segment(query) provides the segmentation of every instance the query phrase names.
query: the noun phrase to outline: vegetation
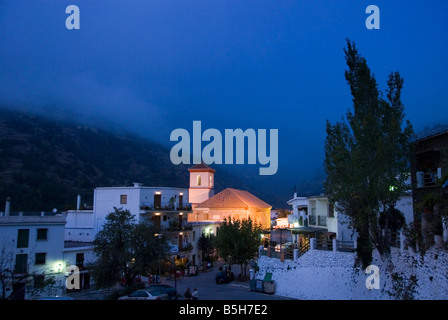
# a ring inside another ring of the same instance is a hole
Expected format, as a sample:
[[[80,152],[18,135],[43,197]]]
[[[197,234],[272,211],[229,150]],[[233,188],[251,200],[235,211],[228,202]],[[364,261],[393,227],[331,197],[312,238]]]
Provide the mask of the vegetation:
[[[290,210],[281,208],[281,209],[276,210],[278,211],[278,213],[277,217],[280,218],[284,218],[289,217],[287,216],[291,214],[291,211]]]
[[[399,273],[395,272],[391,274],[392,285],[392,289],[387,291],[390,296],[396,300],[415,300],[416,291],[418,284],[417,278],[415,275],[411,275],[408,277]]]
[[[408,120],[403,127],[404,109],[401,100],[401,90],[403,86],[403,80],[398,72],[391,73],[388,79],[386,97],[379,91],[375,77],[371,72],[365,59],[358,52],[354,43],[347,39],[347,46],[344,50],[348,70],[344,73],[353,97],[353,111],[347,111],[346,119],[333,125],[327,120],[325,147],[325,168],[327,175],[325,188],[331,202],[336,204],[337,209],[351,217],[352,227],[358,232],[357,247],[358,257],[363,268],[367,267],[372,260],[372,249],[377,248],[382,258],[390,263],[390,246],[387,238],[382,235],[379,219],[381,208],[386,212],[393,208],[403,191],[407,189],[406,182],[409,170],[410,140],[413,134],[412,127]],[[384,215],[384,227],[388,229],[389,217]]]
[[[102,230],[97,233],[94,242],[94,251],[98,258],[96,263],[93,266],[92,276],[94,277],[98,287],[108,287],[116,283],[121,280],[127,285],[133,285],[135,280],[138,275],[147,275],[152,274],[161,264],[168,250],[168,246],[165,238],[155,234],[155,230],[151,227],[144,223],[136,223],[134,218],[128,210],[123,210],[114,208],[114,212],[107,215],[105,223]]]
[[[214,252],[215,248],[215,236],[212,234],[208,234],[202,233],[201,237],[198,240],[198,248],[201,252],[201,261],[204,263],[212,262],[212,256]],[[204,270],[207,270],[206,266],[204,266]]]
[[[168,148],[143,137],[113,128],[105,130],[67,122],[61,122],[30,114],[0,108],[0,190],[0,200],[5,201],[6,197],[11,197],[11,211],[52,211],[54,207],[60,211],[76,208],[76,198],[79,193],[82,197],[82,205],[92,206],[93,200],[93,189],[100,186],[132,186],[132,182],[139,182],[149,186],[187,187],[189,183],[188,165],[175,165],[170,162]],[[220,170],[215,173],[215,189],[219,191],[226,187],[239,187],[249,191],[253,189],[250,185],[228,172]]]
[[[251,259],[255,258],[260,243],[260,235],[262,231],[261,225],[254,223],[250,218],[239,220],[234,218],[232,219],[225,219],[220,226],[218,235],[216,237],[216,247],[218,255],[224,259],[229,265],[238,264],[241,266],[241,276],[246,276],[246,267]]]

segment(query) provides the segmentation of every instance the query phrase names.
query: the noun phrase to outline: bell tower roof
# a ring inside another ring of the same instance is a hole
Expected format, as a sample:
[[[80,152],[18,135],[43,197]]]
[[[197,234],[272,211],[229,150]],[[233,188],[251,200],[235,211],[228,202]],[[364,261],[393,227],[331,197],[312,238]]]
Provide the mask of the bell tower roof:
[[[203,162],[199,163],[201,164],[196,164],[196,165],[188,169],[190,173],[191,172],[208,172],[215,173],[215,170]]]

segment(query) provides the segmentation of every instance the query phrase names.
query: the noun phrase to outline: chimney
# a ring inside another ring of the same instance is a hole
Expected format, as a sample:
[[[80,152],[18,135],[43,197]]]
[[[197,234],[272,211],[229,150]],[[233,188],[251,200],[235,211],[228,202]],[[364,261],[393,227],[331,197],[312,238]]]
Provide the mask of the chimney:
[[[5,216],[9,216],[10,214],[10,204],[11,200],[10,197],[7,197],[5,207]]]
[[[134,182],[133,185],[135,188],[142,187],[143,185],[143,183],[138,183]]]
[[[78,211],[80,210],[81,198],[81,197],[78,193],[77,198],[77,203],[76,210]]]

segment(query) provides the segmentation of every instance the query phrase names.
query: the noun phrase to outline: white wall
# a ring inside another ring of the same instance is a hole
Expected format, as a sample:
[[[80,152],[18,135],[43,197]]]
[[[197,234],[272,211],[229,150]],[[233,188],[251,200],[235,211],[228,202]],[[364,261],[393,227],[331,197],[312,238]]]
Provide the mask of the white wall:
[[[85,246],[83,247],[79,246],[81,247],[67,248],[65,249],[63,258],[65,265],[76,265],[76,254],[80,253],[84,253],[84,265],[86,265],[95,261],[96,261],[96,257],[93,250],[93,246]]]
[[[193,246],[193,250],[192,250],[191,254],[197,256],[196,260],[196,264],[200,265],[201,261],[201,256],[202,254],[198,247],[198,241],[202,234],[203,233],[207,234],[211,232],[212,234],[216,235],[216,229],[218,225],[219,227],[219,223],[196,223],[192,224],[192,229],[191,233],[190,233]],[[194,238],[195,238],[193,241],[193,232],[195,233]]]
[[[400,210],[403,214],[405,218],[406,222],[406,224],[408,224],[414,220],[413,213],[413,199],[412,195],[407,195],[400,197],[395,206],[396,209]]]
[[[96,188],[94,191],[94,204],[93,208],[94,212],[94,224],[95,232],[100,231],[105,221],[105,217],[110,213],[114,211],[114,207],[119,209],[128,210],[135,215],[138,215],[140,208],[140,188],[126,187],[115,187],[113,188]],[[121,195],[127,195],[127,203],[125,204],[120,203]]]
[[[94,240],[95,233],[94,230],[94,217],[93,210],[68,210],[67,213],[67,223],[65,229],[65,241],[73,241],[90,242]]]
[[[188,206],[188,190],[183,188],[151,187],[133,186],[135,187],[112,187],[96,188],[94,191],[94,226],[95,233],[100,230],[105,221],[105,217],[114,210],[114,206],[119,209],[128,210],[134,215],[135,215],[138,222],[140,219],[139,214],[145,211],[140,208],[142,206],[154,206],[154,196],[158,191],[161,195],[161,206],[163,207],[168,206],[171,197],[176,197],[175,206],[177,209],[179,200],[179,195],[183,193],[183,206]],[[127,195],[127,204],[120,203],[121,195]]]
[[[392,298],[387,292],[392,290],[392,280],[383,263],[375,250],[372,264],[378,265],[380,272],[380,289],[367,289],[365,284],[368,276],[364,271],[354,267],[355,254],[351,253],[310,250],[296,261],[288,260],[282,262],[278,259],[263,256],[258,259],[259,272],[255,275],[257,279],[263,279],[266,272],[271,272],[276,285],[276,294],[304,300],[374,300],[378,299],[387,300]],[[419,254],[406,251],[401,255],[399,249],[392,248],[392,260],[395,266],[393,272],[397,272],[406,278],[414,274],[417,278],[418,286],[415,298],[423,300],[448,299],[448,279],[445,274],[448,269],[448,254],[445,250],[430,249],[423,258]]]
[[[62,280],[65,267],[63,259],[65,219],[65,215],[56,216],[18,216],[0,217],[0,248],[6,247],[6,254],[12,254],[14,264],[15,258],[17,254],[27,254],[27,264],[29,273],[43,273],[55,276],[58,281]],[[29,239],[27,248],[17,248],[18,234],[19,229],[29,229]],[[36,253],[46,253],[45,260],[45,264],[35,264],[35,259]],[[47,240],[37,240],[38,229],[47,229]],[[29,290],[27,290],[26,298],[29,298]],[[57,293],[63,293],[61,288]]]

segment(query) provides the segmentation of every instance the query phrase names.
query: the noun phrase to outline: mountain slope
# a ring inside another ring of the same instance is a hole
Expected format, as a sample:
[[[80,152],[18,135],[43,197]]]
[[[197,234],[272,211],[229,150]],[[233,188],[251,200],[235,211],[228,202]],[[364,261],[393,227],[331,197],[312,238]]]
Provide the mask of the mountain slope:
[[[7,197],[11,197],[11,211],[48,211],[54,208],[62,210],[74,207],[77,194],[82,194],[83,202],[92,203],[93,189],[100,186],[117,186],[130,185],[134,182],[140,182],[147,186],[189,187],[188,165],[173,165],[169,158],[169,149],[157,143],[129,133],[120,133],[69,123],[52,120],[44,117],[0,108],[0,201],[4,201]],[[237,177],[221,169],[216,168],[215,187],[217,192],[229,187],[247,190],[267,201],[267,199],[248,184]]]

